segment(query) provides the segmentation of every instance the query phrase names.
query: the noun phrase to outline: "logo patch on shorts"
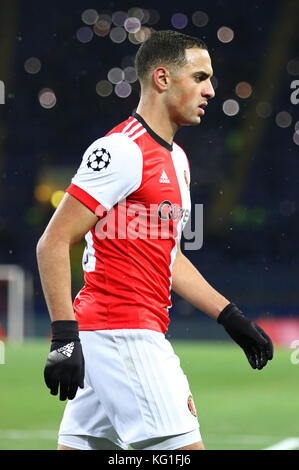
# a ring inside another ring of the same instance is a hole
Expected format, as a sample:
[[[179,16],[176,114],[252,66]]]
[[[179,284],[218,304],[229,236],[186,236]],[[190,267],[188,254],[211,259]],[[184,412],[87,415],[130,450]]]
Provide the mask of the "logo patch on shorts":
[[[192,395],[191,394],[188,398],[187,405],[188,403],[188,408],[192,415],[196,417],[197,417],[197,414],[195,406]]]

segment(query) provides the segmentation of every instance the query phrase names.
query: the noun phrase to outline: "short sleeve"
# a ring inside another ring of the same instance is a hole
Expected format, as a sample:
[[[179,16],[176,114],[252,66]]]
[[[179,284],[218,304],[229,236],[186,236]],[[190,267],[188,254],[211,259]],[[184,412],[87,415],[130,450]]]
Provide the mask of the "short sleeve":
[[[138,145],[128,137],[119,133],[115,133],[101,138],[92,143],[84,153],[81,164],[77,172],[73,178],[67,192],[75,197],[88,207],[95,212],[97,205],[100,204],[108,211],[121,200],[127,197],[133,192],[138,189],[141,183],[142,177],[143,158],[142,153]]]

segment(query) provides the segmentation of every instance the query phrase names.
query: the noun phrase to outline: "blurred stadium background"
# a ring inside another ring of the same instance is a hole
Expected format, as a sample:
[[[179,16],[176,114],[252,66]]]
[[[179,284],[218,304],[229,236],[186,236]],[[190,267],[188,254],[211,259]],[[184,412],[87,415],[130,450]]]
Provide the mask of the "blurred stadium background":
[[[190,161],[192,202],[204,204],[203,248],[185,253],[211,284],[263,326],[276,344],[276,356],[263,372],[251,371],[242,352],[228,341],[224,331],[213,321],[174,295],[168,335],[178,352],[191,383],[207,449],[263,449],[282,441],[281,448],[299,448],[298,362],[295,349],[299,334],[298,240],[299,236],[298,193],[299,147],[299,4],[296,0],[252,1],[190,1],[186,6],[175,0],[170,5],[155,1],[94,1],[50,2],[1,0],[0,8],[0,340],[0,449],[55,449],[56,433],[63,407],[54,397],[49,397],[42,380],[42,372],[49,345],[49,320],[39,280],[35,254],[36,244],[79,164],[83,152],[91,142],[131,115],[138,103],[139,89],[134,68],[134,57],[139,46],[154,29],[173,29],[201,37],[208,45],[215,74],[213,81],[216,93],[200,126],[196,128],[182,128],[176,135],[176,142],[185,149]],[[84,242],[72,250],[73,295],[82,287],[81,259]]]

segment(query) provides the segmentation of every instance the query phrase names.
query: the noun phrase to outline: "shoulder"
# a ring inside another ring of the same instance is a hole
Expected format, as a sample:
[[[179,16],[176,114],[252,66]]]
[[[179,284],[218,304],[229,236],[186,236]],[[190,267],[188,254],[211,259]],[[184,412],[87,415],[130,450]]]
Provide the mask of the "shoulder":
[[[92,142],[85,152],[84,154],[85,156],[95,150],[100,149],[104,149],[107,151],[111,152],[116,155],[122,154],[138,155],[142,152],[141,151],[138,145],[126,135],[121,133],[112,133],[114,134],[107,135],[99,138]]]
[[[187,156],[185,152],[182,147],[177,144],[177,143],[173,141],[173,151],[175,151],[182,154],[183,155],[187,158]]]
[[[189,160],[185,152],[182,147],[181,147],[175,142],[173,142],[173,151],[179,155],[181,159],[187,162],[188,168],[190,172],[190,165]]]
[[[175,142],[173,142],[173,151],[181,155],[182,155],[182,157],[186,159],[188,163],[189,166],[189,161],[186,153],[184,149],[179,145]]]
[[[97,163],[101,165],[110,164],[111,168],[127,166],[131,168],[137,164],[142,164],[143,160],[142,153],[138,145],[128,137],[120,133],[115,133],[97,139],[89,145],[89,147],[84,152],[82,160],[82,165],[86,165],[92,168],[96,167]]]
[[[95,140],[84,153],[80,166],[72,180],[72,183],[84,191],[108,210],[123,198],[128,196],[140,186],[142,180],[143,162],[142,154],[135,142],[131,141],[125,136],[118,133],[115,133]]]

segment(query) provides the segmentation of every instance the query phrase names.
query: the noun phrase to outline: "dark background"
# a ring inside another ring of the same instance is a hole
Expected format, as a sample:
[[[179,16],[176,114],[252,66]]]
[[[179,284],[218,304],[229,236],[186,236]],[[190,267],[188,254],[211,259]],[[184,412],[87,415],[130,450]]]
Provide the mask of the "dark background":
[[[35,193],[37,185],[51,181],[54,190],[65,190],[80,163],[83,152],[94,141],[130,115],[137,106],[139,95],[138,83],[133,83],[130,97],[120,99],[113,91],[107,98],[96,94],[96,82],[107,79],[107,73],[113,67],[122,67],[123,58],[129,56],[132,63],[138,47],[127,39],[119,44],[113,42],[108,35],[104,37],[94,35],[91,41],[82,44],[76,36],[77,30],[85,25],[81,17],[84,10],[92,8],[106,14],[135,7],[158,10],[161,19],[151,26],[156,30],[175,29],[170,21],[174,13],[184,13],[188,18],[188,25],[179,31],[200,37],[207,43],[217,83],[215,98],[211,102],[200,126],[180,129],[174,140],[188,153],[191,169],[191,202],[204,204],[204,243],[200,250],[185,253],[212,285],[252,317],[299,317],[298,276],[298,248],[299,228],[298,201],[299,137],[294,137],[296,124],[299,120],[299,105],[291,102],[291,82],[299,80],[298,59],[299,3],[295,1],[192,1],[185,3],[173,1],[169,5],[162,2],[110,2],[84,1],[46,2],[13,0],[0,2],[0,79],[5,83],[5,104],[0,105],[0,264],[19,264],[33,280],[34,295],[28,316],[31,326],[26,325],[31,334],[45,334],[49,323],[36,265],[35,246],[55,209],[50,202],[38,202]],[[171,313],[174,336],[191,337],[194,325],[201,324],[201,332],[213,322],[174,295]],[[81,256],[84,244],[80,243],[72,252],[73,290],[74,296],[82,286]],[[58,101],[50,110],[42,107],[37,97],[44,87],[53,90]],[[227,116],[222,107],[226,99],[235,99],[241,107],[237,115]],[[252,94],[246,99],[236,96],[235,86],[244,80],[252,86]],[[234,30],[234,39],[228,43],[221,42],[216,35],[222,25]],[[198,10],[207,13],[209,21],[203,28],[192,24],[192,14]],[[23,65],[32,56],[41,61],[41,70],[35,74],[28,73]],[[289,113],[291,120],[284,128],[277,124],[277,114],[283,111]],[[260,117],[256,107],[266,101],[270,110],[268,117]],[[5,311],[5,286],[1,285],[0,308]]]

